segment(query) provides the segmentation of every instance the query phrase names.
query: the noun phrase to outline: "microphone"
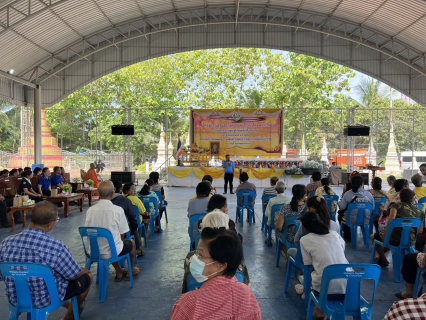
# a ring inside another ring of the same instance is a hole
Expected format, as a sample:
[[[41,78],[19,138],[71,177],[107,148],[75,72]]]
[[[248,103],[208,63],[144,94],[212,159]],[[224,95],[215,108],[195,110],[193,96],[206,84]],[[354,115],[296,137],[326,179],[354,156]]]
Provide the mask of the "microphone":
[[[381,160],[383,161],[379,162],[377,166],[379,166],[385,161]]]

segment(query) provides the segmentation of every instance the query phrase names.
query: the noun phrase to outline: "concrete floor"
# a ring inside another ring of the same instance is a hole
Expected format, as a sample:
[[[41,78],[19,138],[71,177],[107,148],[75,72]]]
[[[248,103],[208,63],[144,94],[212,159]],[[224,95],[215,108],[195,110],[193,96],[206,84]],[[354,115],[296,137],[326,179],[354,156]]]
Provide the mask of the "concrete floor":
[[[196,192],[193,188],[166,188],[165,191],[169,202],[168,209],[169,222],[166,226],[164,218],[162,222],[163,234],[155,234],[154,239],[149,239],[145,257],[139,259],[138,266],[142,268],[142,274],[135,279],[135,288],[130,288],[130,282],[114,283],[113,269],[111,268],[106,302],[101,305],[98,301],[98,286],[94,284],[88,297],[81,319],[101,320],[118,319],[122,320],[139,319],[169,319],[173,305],[180,297],[183,268],[183,261],[188,251],[189,241],[187,226],[186,210],[188,201]],[[252,225],[245,223],[243,227],[237,224],[237,228],[244,238],[244,254],[250,277],[252,290],[257,298],[262,311],[263,319],[304,319],[305,315],[304,302],[295,292],[294,287],[296,280],[292,279],[288,294],[283,293],[285,274],[285,259],[281,259],[280,268],[275,267],[275,247],[266,247],[260,227],[261,218],[260,197],[258,195],[256,205],[256,224]],[[60,213],[61,219],[50,234],[63,241],[70,249],[77,262],[83,266],[85,262],[81,241],[77,228],[84,225],[87,200],[84,212],[73,211],[68,218],[62,218],[64,214]],[[394,283],[392,267],[383,269],[374,305],[373,320],[381,320],[394,301],[394,293],[404,289],[403,283]],[[348,245],[346,249],[346,257],[350,263],[369,263],[371,252],[367,252],[360,240],[356,252]],[[0,320],[8,318],[8,304],[4,292],[4,282],[0,282]],[[236,196],[228,194],[228,205],[231,219],[235,219]],[[57,310],[48,319],[60,319],[64,314],[64,310]],[[0,229],[0,241],[11,234],[8,229]],[[15,233],[21,232],[23,227],[17,226]],[[334,190],[341,195],[341,187]],[[218,192],[222,193],[222,189],[218,187]],[[257,194],[263,193],[260,188]],[[94,267],[91,272],[97,272]]]

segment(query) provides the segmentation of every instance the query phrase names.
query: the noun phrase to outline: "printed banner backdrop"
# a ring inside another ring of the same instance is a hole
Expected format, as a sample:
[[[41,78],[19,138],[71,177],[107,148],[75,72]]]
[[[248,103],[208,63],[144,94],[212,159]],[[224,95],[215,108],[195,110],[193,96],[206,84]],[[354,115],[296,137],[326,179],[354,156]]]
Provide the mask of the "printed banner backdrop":
[[[211,153],[212,149],[220,148],[218,154],[222,158],[227,154],[244,158],[255,158],[259,156],[263,158],[276,158],[281,155],[282,145],[282,109],[236,109],[234,110],[224,109],[218,110],[192,110],[193,119],[192,124],[192,140],[198,147],[202,147]]]

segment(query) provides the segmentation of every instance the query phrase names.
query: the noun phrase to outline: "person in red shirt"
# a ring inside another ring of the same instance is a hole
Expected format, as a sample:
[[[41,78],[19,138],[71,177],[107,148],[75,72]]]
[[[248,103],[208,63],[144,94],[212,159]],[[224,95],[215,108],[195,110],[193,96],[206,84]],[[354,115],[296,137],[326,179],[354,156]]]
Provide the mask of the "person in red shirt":
[[[243,251],[241,242],[235,233],[221,228],[217,229],[207,227],[202,230],[198,251],[193,257],[190,264],[190,272],[197,282],[205,282],[200,289],[186,293],[176,302],[173,308],[171,318],[172,320],[199,319],[242,319],[261,320],[261,315],[260,308],[256,299],[250,288],[246,285],[238,282],[235,276],[237,270],[243,258]]]

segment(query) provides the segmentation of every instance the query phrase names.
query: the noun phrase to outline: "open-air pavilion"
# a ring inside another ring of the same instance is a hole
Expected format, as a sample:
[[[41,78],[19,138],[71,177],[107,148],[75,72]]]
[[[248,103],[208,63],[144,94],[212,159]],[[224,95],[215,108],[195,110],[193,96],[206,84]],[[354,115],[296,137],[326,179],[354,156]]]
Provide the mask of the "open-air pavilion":
[[[426,104],[426,2],[421,0],[400,1],[396,0],[363,1],[359,0],[238,0],[234,1],[200,0],[2,0],[0,6],[0,99],[15,104],[34,108],[34,149],[35,163],[41,163],[41,107],[52,106],[80,88],[101,77],[131,64],[161,56],[190,50],[231,47],[253,47],[285,50],[314,56],[347,66],[381,81],[422,105]],[[150,313],[149,319],[169,317],[169,311],[161,309],[161,296],[154,292],[155,304],[149,296],[150,286],[144,286],[142,277],[136,290],[143,290],[147,295],[132,301],[133,313],[127,310],[122,319],[135,319],[144,317],[143,308],[156,308],[158,312]],[[299,310],[293,314],[302,315],[302,302],[288,302],[287,307],[282,306],[281,285],[273,296],[275,303],[264,302],[264,319],[294,318],[291,309]],[[393,288],[402,286],[394,284],[390,272],[384,279],[389,285],[380,285],[378,298],[387,302],[374,310],[374,319],[381,319],[392,301]],[[260,263],[251,273],[254,287],[262,282],[257,294],[268,294],[274,280],[264,273],[272,268],[263,269]],[[164,294],[169,308],[180,289],[175,287],[169,297],[170,285],[178,286],[178,274],[170,275],[175,281],[162,280],[155,290]],[[264,244],[258,225],[250,230],[245,226],[244,236],[260,247]],[[104,315],[102,305],[96,305],[96,317],[106,319],[119,317],[121,303]],[[153,250],[143,259],[157,261],[161,256],[162,268],[169,264],[166,253],[159,255]],[[354,255],[359,262],[367,262],[369,254],[358,250]],[[170,227],[165,231],[179,233],[181,238],[186,236],[185,228]],[[251,252],[270,262],[272,254],[266,255],[262,250]],[[6,299],[2,297],[0,319],[6,316]],[[70,224],[74,233],[73,245],[77,246],[77,224]],[[185,219],[184,204],[176,206],[177,213]],[[166,251],[181,245],[170,242],[162,249]],[[110,287],[110,302],[118,298]],[[119,295],[132,295],[123,288]],[[266,310],[280,310],[269,314]],[[177,258],[170,263],[180,263]],[[98,302],[94,297],[92,307]],[[257,274],[263,281],[256,280]]]

